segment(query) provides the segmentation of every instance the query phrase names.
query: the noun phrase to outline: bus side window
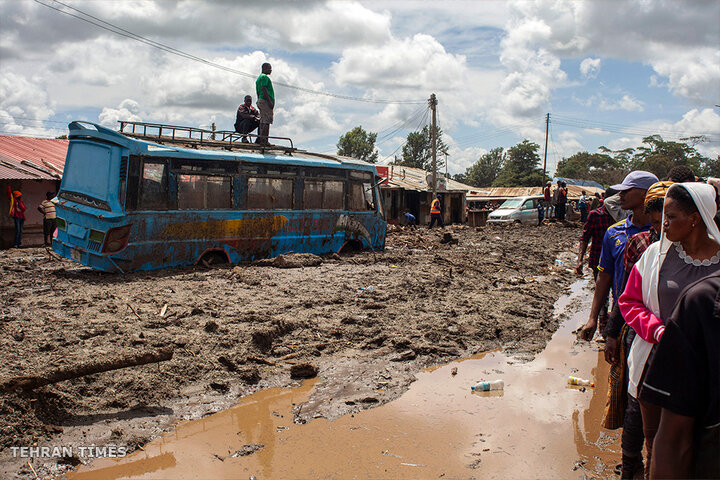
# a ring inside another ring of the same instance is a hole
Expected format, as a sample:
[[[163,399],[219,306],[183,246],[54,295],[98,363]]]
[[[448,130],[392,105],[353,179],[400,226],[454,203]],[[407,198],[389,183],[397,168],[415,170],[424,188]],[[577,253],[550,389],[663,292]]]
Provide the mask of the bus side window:
[[[137,209],[139,193],[141,158],[137,156],[130,156],[130,160],[128,174],[128,181],[126,191],[126,201],[125,205],[127,210],[133,210]]]
[[[344,210],[344,181],[337,181],[329,180],[324,182],[323,205],[323,209],[330,210]]]
[[[150,163],[146,162],[143,167],[143,171],[138,208],[145,210],[166,210],[168,203],[168,193],[167,170],[165,163]]]
[[[193,175],[181,174],[178,177],[178,209],[185,210],[226,209],[231,209],[233,204],[232,197],[232,177],[225,176]]]
[[[325,183],[321,180],[306,179],[304,180],[303,201],[304,209],[310,210],[321,209],[323,208],[323,185]]]
[[[361,211],[374,210],[373,194],[371,188],[371,184],[367,183],[350,182],[350,187],[349,210],[354,211]]]
[[[293,178],[248,177],[247,188],[247,209],[254,209],[269,210],[288,209],[293,209],[294,185]]]

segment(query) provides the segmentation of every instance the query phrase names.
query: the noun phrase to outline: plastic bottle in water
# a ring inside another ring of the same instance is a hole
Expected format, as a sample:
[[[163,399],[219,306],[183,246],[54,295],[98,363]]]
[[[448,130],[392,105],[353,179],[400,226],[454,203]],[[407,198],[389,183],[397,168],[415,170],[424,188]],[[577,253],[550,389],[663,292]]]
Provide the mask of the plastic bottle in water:
[[[594,387],[594,383],[593,383],[589,380],[583,379],[578,377],[570,376],[568,378],[568,384],[573,385]]]
[[[471,391],[475,392],[477,391],[504,390],[504,381],[500,379],[492,381],[478,381],[475,385],[471,386]]]

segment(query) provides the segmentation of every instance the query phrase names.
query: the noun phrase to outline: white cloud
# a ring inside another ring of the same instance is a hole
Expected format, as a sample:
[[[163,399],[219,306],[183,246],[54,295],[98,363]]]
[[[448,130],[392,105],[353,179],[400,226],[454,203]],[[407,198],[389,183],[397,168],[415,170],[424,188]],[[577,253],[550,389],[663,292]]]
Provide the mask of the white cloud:
[[[0,129],[8,133],[29,135],[40,134],[52,129],[45,127],[43,121],[49,119],[54,113],[53,106],[39,80],[25,77],[10,71],[4,71],[0,78],[0,119],[2,123]]]
[[[461,87],[467,67],[464,57],[451,54],[433,37],[423,34],[416,34],[412,38],[392,39],[383,45],[375,46],[352,47],[344,50],[339,61],[334,63],[331,69],[337,83],[341,85],[347,84],[364,86],[380,92],[385,92],[385,98],[396,99],[398,93],[405,95],[411,94],[417,96],[417,92],[407,91],[411,89],[425,88],[422,98],[432,89],[449,89]]]
[[[99,124],[109,128],[114,129],[118,127],[118,121],[122,120],[126,121],[141,122],[143,121],[143,117],[140,111],[140,106],[135,100],[129,99],[125,99],[119,104],[117,108],[104,108],[98,116],[98,120]]]
[[[644,110],[642,102],[637,100],[626,94],[620,99],[616,101],[609,101],[605,99],[600,99],[598,108],[603,111],[623,110],[628,111],[635,111],[640,112]]]
[[[587,78],[593,78],[597,77],[601,67],[601,59],[597,58],[585,58],[580,65],[580,70],[582,75]]]

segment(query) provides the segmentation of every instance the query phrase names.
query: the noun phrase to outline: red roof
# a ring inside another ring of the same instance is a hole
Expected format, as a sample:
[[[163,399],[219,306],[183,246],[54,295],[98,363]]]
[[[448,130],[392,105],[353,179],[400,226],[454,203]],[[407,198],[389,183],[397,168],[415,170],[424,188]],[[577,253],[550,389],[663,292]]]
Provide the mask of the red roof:
[[[0,179],[39,179],[56,180],[61,178],[68,146],[68,140],[42,138],[8,135],[0,135]]]

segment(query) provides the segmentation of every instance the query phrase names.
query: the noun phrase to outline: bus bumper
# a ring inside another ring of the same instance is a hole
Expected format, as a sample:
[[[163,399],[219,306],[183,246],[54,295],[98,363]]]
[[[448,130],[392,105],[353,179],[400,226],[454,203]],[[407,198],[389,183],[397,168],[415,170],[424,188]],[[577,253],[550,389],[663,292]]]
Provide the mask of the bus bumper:
[[[98,270],[108,272],[114,272],[125,273],[117,264],[110,256],[99,254],[75,247],[70,246],[58,239],[54,237],[52,245],[53,250],[61,256],[72,260],[85,266]]]

